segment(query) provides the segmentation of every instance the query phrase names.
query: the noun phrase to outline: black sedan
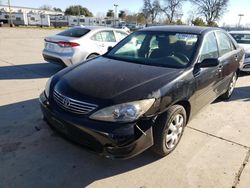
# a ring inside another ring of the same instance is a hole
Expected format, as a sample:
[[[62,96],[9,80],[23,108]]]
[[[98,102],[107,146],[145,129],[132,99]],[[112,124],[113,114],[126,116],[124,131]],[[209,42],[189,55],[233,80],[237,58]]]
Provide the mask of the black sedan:
[[[89,149],[109,158],[128,158],[136,155],[150,148],[161,156],[165,156],[174,150],[182,137],[185,126],[192,117],[203,107],[219,97],[225,100],[229,99],[233,92],[238,75],[240,66],[244,54],[232,37],[222,30],[214,28],[179,26],[162,26],[143,29],[128,36],[104,55],[96,58],[67,68],[54,75],[47,83],[45,91],[40,95],[40,103],[44,118],[52,127],[63,135],[79,143]]]

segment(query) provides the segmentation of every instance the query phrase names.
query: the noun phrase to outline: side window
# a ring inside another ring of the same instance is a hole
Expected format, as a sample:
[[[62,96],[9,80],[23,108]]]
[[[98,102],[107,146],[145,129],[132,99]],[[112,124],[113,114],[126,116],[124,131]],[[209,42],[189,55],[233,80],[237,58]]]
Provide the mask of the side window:
[[[95,41],[103,42],[103,41],[102,37],[101,32],[99,32],[95,34],[90,38]]]
[[[159,48],[157,38],[156,40],[156,36],[153,36],[150,41],[150,47],[149,45],[150,50],[153,50]]]
[[[210,33],[206,35],[203,41],[200,57],[200,62],[204,60],[204,59],[211,58],[218,58],[219,54],[218,53],[218,49],[217,42],[215,36],[215,34],[214,33]]]
[[[226,34],[221,32],[218,32],[216,33],[219,45],[219,52],[220,56],[222,56],[229,52],[233,51],[234,49],[234,47],[231,40]]]
[[[119,41],[126,37],[127,35],[127,34],[119,31],[115,31],[116,33],[117,38]]]
[[[101,34],[103,41],[104,42],[116,42],[115,36],[113,32],[114,31],[102,31]]]

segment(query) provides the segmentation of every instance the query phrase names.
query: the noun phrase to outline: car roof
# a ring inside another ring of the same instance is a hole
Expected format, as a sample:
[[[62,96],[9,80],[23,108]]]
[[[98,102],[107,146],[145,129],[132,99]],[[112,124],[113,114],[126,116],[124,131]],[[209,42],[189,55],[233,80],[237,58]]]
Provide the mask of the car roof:
[[[99,31],[103,30],[107,30],[108,29],[113,30],[122,31],[126,33],[124,30],[115,28],[100,26],[86,26],[80,25],[82,26],[75,26],[72,28],[83,28],[88,29],[92,31],[95,31],[99,30],[97,31],[101,30]]]
[[[228,33],[235,34],[250,34],[250,30],[239,30],[235,31],[231,31]]]
[[[200,34],[215,30],[221,30],[223,29],[212,27],[208,27],[192,26],[181,26],[171,25],[173,26],[168,25],[166,26],[154,26],[145,28],[140,30],[141,31],[158,31],[175,32],[187,33],[194,34]]]

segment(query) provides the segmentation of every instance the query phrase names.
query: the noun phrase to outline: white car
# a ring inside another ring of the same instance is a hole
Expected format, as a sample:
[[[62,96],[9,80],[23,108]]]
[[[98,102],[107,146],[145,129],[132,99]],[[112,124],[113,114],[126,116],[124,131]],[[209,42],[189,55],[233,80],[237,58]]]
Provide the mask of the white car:
[[[239,45],[239,46],[243,48],[245,53],[245,57],[244,62],[241,67],[240,66],[241,71],[248,72],[250,73],[250,31],[232,31],[228,32],[230,33],[232,37],[236,40]]]
[[[104,27],[91,26],[85,27],[87,26],[77,26],[57,34],[53,36],[47,37],[45,39],[45,47],[43,51],[43,56],[46,61],[53,63],[62,64],[68,66],[76,63],[85,61],[87,59],[93,58],[100,55],[106,53],[109,47],[112,47],[117,44],[117,43],[128,35],[124,30]]]

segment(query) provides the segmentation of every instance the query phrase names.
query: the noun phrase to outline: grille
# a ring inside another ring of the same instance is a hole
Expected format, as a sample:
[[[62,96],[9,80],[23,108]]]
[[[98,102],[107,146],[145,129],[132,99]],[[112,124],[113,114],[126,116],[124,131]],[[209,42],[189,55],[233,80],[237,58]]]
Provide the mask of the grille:
[[[87,114],[96,109],[97,107],[97,105],[92,104],[85,102],[80,101],[72,99],[61,94],[57,91],[55,91],[55,89],[53,94],[55,102],[62,108],[68,111],[79,114]]]

